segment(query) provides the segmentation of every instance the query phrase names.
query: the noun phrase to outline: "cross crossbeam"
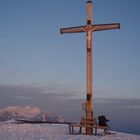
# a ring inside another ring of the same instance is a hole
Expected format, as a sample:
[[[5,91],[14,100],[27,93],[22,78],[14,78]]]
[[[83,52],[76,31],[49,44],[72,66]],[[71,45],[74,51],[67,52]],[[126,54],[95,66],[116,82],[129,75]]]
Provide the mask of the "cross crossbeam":
[[[102,24],[88,25],[82,26],[72,27],[64,28],[60,29],[60,33],[62,34],[67,33],[76,33],[85,32],[92,31],[92,32],[105,30],[120,29],[120,24],[118,23],[114,23],[110,24]]]

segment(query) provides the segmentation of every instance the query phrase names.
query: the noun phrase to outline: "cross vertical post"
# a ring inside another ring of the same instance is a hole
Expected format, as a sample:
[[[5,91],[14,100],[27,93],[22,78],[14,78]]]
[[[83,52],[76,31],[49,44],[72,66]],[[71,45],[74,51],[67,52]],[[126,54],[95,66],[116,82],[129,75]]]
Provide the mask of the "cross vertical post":
[[[87,97],[85,105],[85,115],[86,113],[85,120],[86,126],[89,126],[94,124],[93,109],[93,59],[92,52],[93,54],[92,43],[92,31],[93,15],[93,3],[90,1],[88,1],[86,6],[87,16],[87,27],[88,29],[86,35],[87,33],[87,66],[86,66],[87,68],[86,73],[87,71],[86,84],[86,95]],[[93,128],[89,127],[86,127],[86,134],[91,135],[93,132]]]
[[[107,30],[116,29],[120,29],[120,25],[119,23],[105,24],[93,24],[93,2],[90,0],[88,0],[86,4],[87,16],[87,24],[83,26],[70,27],[66,28],[61,28],[60,31],[61,34],[68,33],[76,33],[85,32],[87,35],[87,61],[86,82],[86,103],[84,104],[85,108],[85,116],[86,134],[88,135],[92,135],[93,133],[93,128],[87,126],[89,126],[94,125],[95,121],[94,118],[93,109],[93,57],[92,52],[93,54],[92,36],[93,32],[98,31]]]

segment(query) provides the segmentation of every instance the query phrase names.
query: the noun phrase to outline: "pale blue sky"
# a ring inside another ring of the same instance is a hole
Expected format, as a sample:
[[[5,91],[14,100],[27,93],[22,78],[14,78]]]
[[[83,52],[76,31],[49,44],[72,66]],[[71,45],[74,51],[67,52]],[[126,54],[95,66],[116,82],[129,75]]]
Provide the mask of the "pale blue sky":
[[[85,96],[85,81],[86,77],[85,73],[86,53],[86,34],[74,34],[60,35],[59,28],[64,27],[82,25],[86,24],[86,13],[85,6],[86,0],[18,0],[0,0],[0,85],[10,85],[43,86],[49,83],[62,86],[66,89],[69,83],[74,85],[73,89],[79,88],[81,92],[81,96]],[[140,0],[94,0],[94,23],[98,24],[117,22],[121,22],[121,30],[104,31],[102,32],[94,33],[94,77],[95,97],[107,97],[136,98],[140,98],[140,27],[139,29],[140,21]]]

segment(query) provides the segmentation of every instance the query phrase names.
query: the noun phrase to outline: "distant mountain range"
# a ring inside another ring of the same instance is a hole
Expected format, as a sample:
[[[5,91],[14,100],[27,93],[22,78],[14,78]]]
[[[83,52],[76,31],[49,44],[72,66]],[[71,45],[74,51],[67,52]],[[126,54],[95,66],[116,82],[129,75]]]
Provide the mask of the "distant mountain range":
[[[65,119],[61,116],[54,113],[51,113],[41,109],[37,107],[25,106],[27,107],[11,106],[0,110],[0,122],[2,122],[12,120],[20,120],[24,121],[39,122],[63,122],[61,123],[65,122]]]

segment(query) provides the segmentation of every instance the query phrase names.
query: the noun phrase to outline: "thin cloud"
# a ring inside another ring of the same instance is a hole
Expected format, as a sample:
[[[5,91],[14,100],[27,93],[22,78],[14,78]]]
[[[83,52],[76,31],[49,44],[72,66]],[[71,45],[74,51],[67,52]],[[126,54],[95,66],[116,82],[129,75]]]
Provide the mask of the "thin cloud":
[[[22,96],[18,96],[14,98],[20,99],[27,100],[35,100],[35,97]]]
[[[15,77],[23,74],[22,70],[18,68],[13,68],[9,70],[7,70],[7,72],[5,74],[10,77]]]
[[[134,109],[140,109],[140,105],[128,105],[127,108]]]
[[[78,88],[68,88],[68,86],[62,86],[62,84],[59,88],[59,85],[53,84],[47,84],[43,86],[34,86],[18,85],[0,85],[0,93],[1,100],[4,99],[13,99],[13,97],[15,101],[15,97],[17,99],[35,99],[46,97],[44,98],[50,99],[54,99],[54,101],[57,97],[57,99],[68,98],[73,98],[77,96],[78,97],[81,92]]]
[[[11,68],[9,69],[4,70],[6,71],[2,71],[1,70],[0,75],[6,78],[9,77],[7,78],[12,77],[18,77],[23,75],[23,71],[21,69],[17,68]]]

